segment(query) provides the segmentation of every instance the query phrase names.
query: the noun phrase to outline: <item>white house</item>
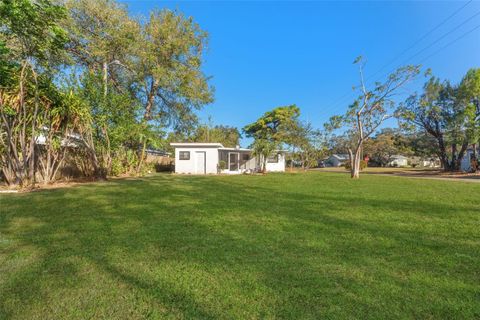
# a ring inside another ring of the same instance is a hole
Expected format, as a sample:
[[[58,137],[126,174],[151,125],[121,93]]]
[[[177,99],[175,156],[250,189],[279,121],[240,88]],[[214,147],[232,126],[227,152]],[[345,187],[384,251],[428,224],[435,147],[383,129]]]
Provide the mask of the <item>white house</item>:
[[[192,174],[215,174],[220,173],[235,174],[258,171],[260,166],[260,161],[252,155],[252,150],[238,147],[234,148],[227,148],[219,143],[171,143],[170,145],[175,148],[175,173]],[[285,151],[280,150],[267,160],[266,170],[269,172],[285,172]]]
[[[408,158],[402,155],[392,155],[389,160],[389,161],[387,165],[391,167],[404,167],[408,165]]]

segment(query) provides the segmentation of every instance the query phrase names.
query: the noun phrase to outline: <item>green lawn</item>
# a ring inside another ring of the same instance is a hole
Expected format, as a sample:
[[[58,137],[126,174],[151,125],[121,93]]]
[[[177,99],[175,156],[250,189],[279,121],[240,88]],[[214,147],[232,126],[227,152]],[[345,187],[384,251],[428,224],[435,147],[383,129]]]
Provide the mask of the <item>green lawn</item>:
[[[358,181],[353,181],[342,173],[309,173],[304,174],[273,174],[265,176],[183,176],[163,175],[135,180],[121,180],[25,194],[0,195],[0,319],[144,319],[214,319],[391,319],[404,318],[427,319],[480,319],[480,184],[365,175]]]

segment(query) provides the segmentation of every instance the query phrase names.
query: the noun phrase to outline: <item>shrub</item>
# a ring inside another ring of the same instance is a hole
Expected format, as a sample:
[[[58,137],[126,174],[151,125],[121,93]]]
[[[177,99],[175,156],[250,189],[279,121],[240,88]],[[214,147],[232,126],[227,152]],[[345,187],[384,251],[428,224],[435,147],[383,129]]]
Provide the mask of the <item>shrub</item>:
[[[154,163],[155,172],[170,172],[174,171],[174,167],[173,163],[156,163],[155,165]]]
[[[360,160],[360,170],[365,170],[363,169],[367,168],[367,163],[368,165],[367,161],[363,160]],[[349,171],[351,167],[350,166],[350,161],[347,161],[344,166],[346,170],[347,168]]]
[[[125,172],[124,167],[121,159],[117,157],[113,157],[115,158],[112,158],[111,169],[111,173],[109,173],[113,176],[118,176]]]
[[[220,170],[224,170],[227,169],[227,165],[226,161],[222,160],[220,161],[219,162],[219,168]]]

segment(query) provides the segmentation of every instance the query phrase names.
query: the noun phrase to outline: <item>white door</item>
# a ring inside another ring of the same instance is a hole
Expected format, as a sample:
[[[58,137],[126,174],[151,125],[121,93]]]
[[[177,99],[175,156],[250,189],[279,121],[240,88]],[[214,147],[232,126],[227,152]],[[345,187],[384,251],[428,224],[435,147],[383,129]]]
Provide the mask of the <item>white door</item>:
[[[198,174],[205,174],[206,172],[206,153],[204,152],[196,152],[196,158],[195,173]]]

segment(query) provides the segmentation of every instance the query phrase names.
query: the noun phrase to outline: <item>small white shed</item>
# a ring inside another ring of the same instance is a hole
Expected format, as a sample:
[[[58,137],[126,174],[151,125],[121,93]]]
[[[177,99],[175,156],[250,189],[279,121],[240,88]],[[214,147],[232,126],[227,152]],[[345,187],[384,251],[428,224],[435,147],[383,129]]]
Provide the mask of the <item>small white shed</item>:
[[[259,170],[260,163],[257,158],[252,155],[252,150],[238,147],[234,148],[227,148],[219,143],[170,143],[175,149],[175,173],[190,174],[216,174],[220,173],[231,174],[237,174]],[[278,150],[273,156],[268,159],[266,168],[268,172],[285,172],[285,151]]]

